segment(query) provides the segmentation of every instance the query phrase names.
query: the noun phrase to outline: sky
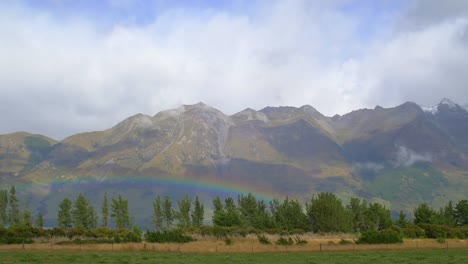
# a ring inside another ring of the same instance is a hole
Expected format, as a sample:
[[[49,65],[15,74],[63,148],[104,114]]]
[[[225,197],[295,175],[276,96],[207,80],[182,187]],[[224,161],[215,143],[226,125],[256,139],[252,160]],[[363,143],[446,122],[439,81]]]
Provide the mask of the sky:
[[[445,97],[462,104],[468,104],[468,0],[331,0],[327,1],[303,0],[102,0],[2,0],[0,5],[0,134],[22,131],[41,134],[60,140],[75,133],[107,129],[126,118],[138,113],[150,115],[185,104],[205,103],[230,115],[249,107],[258,110],[268,106],[295,106],[310,105],[326,115],[344,114],[360,108],[391,107],[410,101],[427,106],[435,105]]]

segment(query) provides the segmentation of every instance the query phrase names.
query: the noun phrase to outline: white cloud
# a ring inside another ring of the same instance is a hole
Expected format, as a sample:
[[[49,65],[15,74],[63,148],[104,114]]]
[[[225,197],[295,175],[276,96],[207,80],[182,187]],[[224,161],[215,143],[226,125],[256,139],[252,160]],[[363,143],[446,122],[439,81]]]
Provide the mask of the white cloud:
[[[391,106],[410,99],[430,106],[443,97],[451,97],[466,103],[468,94],[461,89],[467,78],[467,21],[461,18],[439,21],[412,31],[396,31],[391,34],[375,34],[370,41],[363,42],[360,18],[339,8],[346,0],[328,3],[307,1],[264,1],[253,14],[245,15],[212,9],[200,10],[167,9],[152,22],[144,26],[121,25],[117,23],[109,30],[103,30],[93,21],[76,18],[57,18],[52,14],[19,5],[5,5],[0,7],[0,106],[1,118],[0,133],[25,130],[59,138],[81,131],[104,129],[137,112],[152,114],[164,109],[202,101],[230,114],[248,107],[259,109],[268,105],[296,105],[310,104],[326,114],[344,113],[356,108],[372,107],[376,104]],[[126,6],[128,1],[113,1],[119,7]]]
[[[404,146],[399,145],[397,148],[396,157],[396,161],[395,165],[398,166],[410,166],[416,163],[421,162],[429,162],[433,161],[433,156],[427,153],[418,153]]]

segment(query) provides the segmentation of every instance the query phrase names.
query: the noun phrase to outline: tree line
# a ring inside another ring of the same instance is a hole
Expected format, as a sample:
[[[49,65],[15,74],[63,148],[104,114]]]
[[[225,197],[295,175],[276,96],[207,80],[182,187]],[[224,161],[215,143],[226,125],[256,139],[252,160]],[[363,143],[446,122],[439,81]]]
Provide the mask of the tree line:
[[[250,228],[260,230],[330,232],[358,233],[385,230],[395,226],[399,228],[407,228],[417,225],[439,225],[449,227],[468,226],[468,200],[462,200],[454,204],[450,202],[444,207],[437,210],[433,209],[426,203],[422,203],[414,209],[412,222],[402,210],[397,219],[393,220],[390,209],[378,203],[369,202],[365,199],[353,198],[345,205],[335,194],[326,192],[312,196],[304,205],[296,199],[286,198],[282,200],[277,199],[267,202],[257,199],[253,194],[241,195],[235,198],[231,197],[222,198],[218,196],[212,200],[213,212],[210,223],[214,227],[234,228]],[[63,199],[59,204],[57,215],[57,227],[62,230],[92,230],[98,228],[108,228],[112,225],[118,230],[131,230],[135,228],[134,220],[129,213],[129,201],[120,195],[110,198],[105,192],[99,212],[95,207],[81,192],[74,201],[68,198]],[[205,208],[198,196],[193,199],[187,195],[175,204],[169,196],[162,197],[158,196],[154,198],[153,203],[151,225],[156,232],[162,232],[174,229],[182,229],[199,228],[208,224],[205,218]],[[0,228],[31,227],[44,228],[44,216],[39,212],[33,217],[30,209],[26,206],[21,210],[14,185],[8,190],[0,190]]]

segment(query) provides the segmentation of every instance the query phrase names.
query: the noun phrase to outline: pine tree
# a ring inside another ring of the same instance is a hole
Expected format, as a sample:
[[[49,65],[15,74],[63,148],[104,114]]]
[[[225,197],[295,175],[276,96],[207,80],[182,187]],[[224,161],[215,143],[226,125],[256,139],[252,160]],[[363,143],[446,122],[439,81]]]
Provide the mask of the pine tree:
[[[272,212],[274,212],[274,217],[276,224],[279,228],[287,230],[300,229],[305,230],[308,226],[307,216],[304,214],[303,209],[299,201],[295,200],[291,200],[287,197],[282,203],[277,200],[273,200],[270,205]]]
[[[43,216],[41,212],[38,212],[37,216],[36,214],[35,223],[35,227],[38,228],[42,229],[44,226],[44,220]]]
[[[461,226],[465,226],[468,225],[468,200],[461,200],[456,204],[455,209],[456,221],[457,225]]]
[[[162,201],[159,195],[155,199],[153,203],[153,209],[154,209],[152,222],[154,227],[156,231],[162,231],[163,229],[164,215],[162,207]]]
[[[241,213],[246,225],[250,227],[253,226],[254,221],[258,212],[257,209],[257,202],[255,197],[250,193],[246,196],[241,196],[239,199],[239,209]]]
[[[88,207],[88,224],[88,228],[93,229],[97,228],[98,224],[99,217],[96,211],[92,205],[90,204]]]
[[[213,225],[218,226],[224,226],[225,222],[225,216],[226,214],[225,209],[220,197],[218,196],[214,198],[213,203],[214,210],[212,218],[212,221]]]
[[[194,203],[194,209],[192,215],[191,214],[192,220],[192,225],[195,227],[199,227],[203,225],[204,215],[204,207],[202,203],[199,200],[198,196],[196,196]]]
[[[414,224],[432,224],[436,213],[427,203],[421,203],[414,211]]]
[[[80,193],[74,203],[72,212],[73,222],[74,227],[78,229],[89,229],[91,226],[91,216],[92,212],[90,210],[90,205],[88,201],[82,193]]]
[[[71,200],[67,198],[66,198],[59,204],[58,219],[58,227],[64,230],[68,230],[68,229],[72,228],[72,215],[71,217],[72,204]]]
[[[21,220],[21,226],[24,227],[31,227],[33,226],[32,215],[31,211],[30,211],[28,206],[26,204],[26,208],[23,211],[21,215],[22,215]]]
[[[174,218],[174,213],[172,207],[172,202],[170,197],[166,195],[163,205],[164,221],[166,225],[166,229],[170,229],[170,228],[172,225]]]
[[[183,228],[187,228],[191,226],[190,215],[191,206],[191,202],[190,198],[187,194],[183,200],[178,201],[178,206],[179,210],[176,214],[176,217],[178,221],[178,227]]]
[[[128,207],[128,200],[124,200],[120,194],[119,195],[117,199],[113,198],[112,197],[111,210],[111,217],[113,220],[115,224],[118,229],[130,229],[131,225],[131,224]]]
[[[401,228],[405,228],[409,223],[407,219],[406,215],[401,209],[397,220],[395,223],[396,225],[397,226]]]
[[[334,194],[330,193],[320,193],[316,196],[312,197],[311,201],[306,207],[308,217],[312,228],[314,232],[345,232],[349,231],[350,227],[350,223],[349,216],[344,207],[341,201]]]
[[[9,222],[10,226],[18,226],[20,223],[20,215],[19,204],[18,200],[16,196],[16,190],[14,186],[13,185],[10,189],[9,206]]]
[[[7,226],[8,222],[8,216],[7,212],[8,202],[8,191],[6,190],[0,190],[0,228],[3,227]]]
[[[361,204],[361,200],[357,198],[353,197],[350,201],[346,208],[347,211],[350,218],[351,223],[352,227],[351,226],[352,231],[356,232],[360,232],[367,231],[366,225],[365,222],[365,213],[367,209],[367,205],[365,199]]]
[[[109,215],[108,200],[107,191],[104,195],[104,197],[102,207],[102,227],[103,227],[107,228],[109,224]]]

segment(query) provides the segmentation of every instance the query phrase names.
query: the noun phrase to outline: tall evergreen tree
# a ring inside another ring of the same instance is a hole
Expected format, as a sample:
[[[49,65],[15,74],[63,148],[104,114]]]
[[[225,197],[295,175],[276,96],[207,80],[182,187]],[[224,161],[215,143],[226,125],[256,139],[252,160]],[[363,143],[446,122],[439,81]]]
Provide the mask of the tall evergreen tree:
[[[8,202],[8,191],[6,190],[0,190],[0,228],[8,225],[8,216],[7,212]]]
[[[87,228],[89,229],[93,229],[97,228],[98,224],[99,217],[98,214],[94,208],[94,206],[90,204],[88,206],[88,217]]]
[[[203,225],[204,215],[204,206],[199,200],[198,196],[196,196],[194,203],[194,208],[193,212],[191,216],[192,220],[192,225],[195,227],[199,227]]]
[[[153,202],[153,216],[152,223],[156,231],[162,231],[164,228],[163,224],[164,220],[164,214],[162,206],[162,201],[159,195],[158,195]]]
[[[187,228],[191,226],[190,209],[191,211],[191,200],[190,198],[187,194],[183,199],[178,201],[178,209],[179,209],[176,214],[176,219],[177,217],[178,223],[177,224],[179,228]]]
[[[368,228],[371,230],[381,230],[389,228],[393,223],[391,217],[391,213],[389,209],[382,205],[377,203],[371,203],[368,208],[366,212],[366,221],[368,224]]]
[[[112,197],[111,210],[111,216],[114,221],[115,224],[118,229],[127,229],[127,230],[131,228],[131,222],[129,214],[128,204],[128,200],[123,199],[120,193],[117,199],[113,198]]]
[[[409,221],[408,221],[405,213],[401,210],[400,210],[398,218],[395,223],[395,225],[401,228],[405,228],[409,223]]]
[[[225,213],[225,209],[220,197],[218,196],[214,198],[213,203],[214,210],[212,218],[212,221],[213,225],[218,226],[224,226],[224,224],[225,220],[224,220],[226,212]]]
[[[232,197],[228,197],[226,198],[225,199],[225,214],[226,212],[224,226],[230,227],[239,226],[243,226],[243,221],[240,210],[236,207],[235,201]]]
[[[432,224],[433,222],[434,217],[436,213],[427,203],[421,203],[414,211],[414,224]]]
[[[9,201],[9,222],[10,226],[18,226],[20,223],[20,217],[19,202],[16,196],[16,190],[14,186],[13,185],[10,189]]]
[[[70,199],[66,198],[59,204],[58,219],[58,227],[65,230],[72,228],[72,216],[71,212],[72,208],[72,203]]]
[[[172,207],[172,202],[170,197],[168,196],[166,196],[164,200],[163,205],[164,220],[166,227],[166,229],[170,229],[174,220],[174,211]]]
[[[273,215],[274,220],[277,227],[286,230],[301,229],[305,230],[308,226],[307,220],[307,216],[304,214],[302,206],[297,200],[290,200],[287,196],[286,199],[281,202],[276,199],[270,202],[270,209]]]
[[[35,227],[38,228],[42,229],[44,226],[44,220],[43,216],[41,212],[38,212],[38,213],[35,218]]]
[[[367,231],[366,225],[365,216],[367,209],[367,204],[365,200],[361,201],[359,198],[353,197],[350,201],[348,205],[347,204],[346,209],[349,215],[351,223],[351,230],[354,232],[360,232]]]
[[[460,200],[456,205],[455,209],[456,221],[456,222],[458,226],[463,226],[468,225],[468,200]]]
[[[250,193],[246,196],[241,196],[239,199],[239,209],[241,213],[244,220],[246,226],[250,226],[249,227],[254,225],[254,222],[258,212],[257,209],[257,202],[255,197]]]
[[[306,205],[307,214],[312,228],[315,232],[321,231],[326,232],[345,232],[349,231],[350,227],[350,223],[349,216],[346,211],[341,201],[334,194],[330,193],[320,193],[316,196],[312,197],[310,203]]]
[[[24,210],[23,211],[21,215],[21,226],[24,227],[32,227],[33,225],[32,214],[30,210],[28,205],[26,205]]]
[[[447,205],[445,206],[443,210],[443,214],[445,219],[445,224],[451,226],[455,226],[456,224],[456,212],[454,207],[452,201],[449,201]]]
[[[107,191],[104,195],[102,207],[102,227],[103,227],[107,228],[109,224],[109,213],[108,200]]]
[[[74,203],[73,206],[72,212],[73,222],[74,227],[78,229],[87,229],[91,228],[91,223],[92,211],[90,210],[90,206],[89,202],[86,198],[82,193],[80,193]]]

